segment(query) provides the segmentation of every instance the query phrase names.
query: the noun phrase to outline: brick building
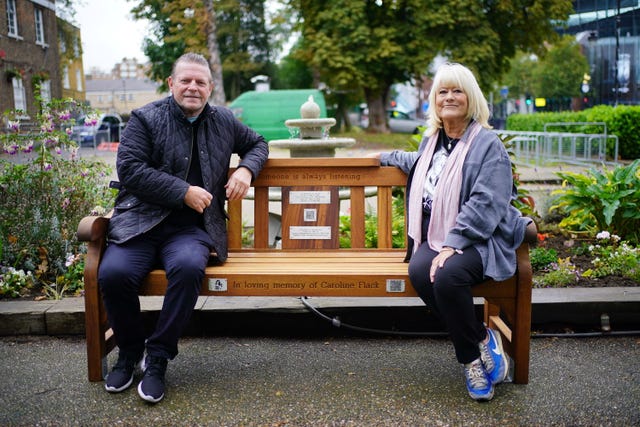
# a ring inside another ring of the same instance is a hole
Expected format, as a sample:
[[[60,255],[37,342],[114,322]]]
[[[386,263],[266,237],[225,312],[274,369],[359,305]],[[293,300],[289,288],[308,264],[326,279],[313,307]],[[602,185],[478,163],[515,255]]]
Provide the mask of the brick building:
[[[42,89],[42,95],[44,99],[60,98],[62,94],[58,42],[58,34],[55,10],[55,0],[0,0],[0,112],[14,108],[26,111],[27,115],[33,117],[39,109],[35,99],[35,86],[39,83]]]

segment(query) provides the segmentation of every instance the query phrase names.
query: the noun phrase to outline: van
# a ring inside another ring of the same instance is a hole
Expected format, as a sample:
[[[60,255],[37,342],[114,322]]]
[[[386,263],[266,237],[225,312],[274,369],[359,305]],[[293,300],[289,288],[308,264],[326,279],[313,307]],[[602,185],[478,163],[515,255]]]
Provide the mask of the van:
[[[286,119],[300,119],[300,108],[311,95],[320,108],[320,118],[326,118],[327,114],[325,100],[322,92],[316,89],[300,89],[292,90],[248,91],[237,97],[229,106],[235,117],[261,135],[268,141],[278,139],[290,139],[290,133],[285,124]]]

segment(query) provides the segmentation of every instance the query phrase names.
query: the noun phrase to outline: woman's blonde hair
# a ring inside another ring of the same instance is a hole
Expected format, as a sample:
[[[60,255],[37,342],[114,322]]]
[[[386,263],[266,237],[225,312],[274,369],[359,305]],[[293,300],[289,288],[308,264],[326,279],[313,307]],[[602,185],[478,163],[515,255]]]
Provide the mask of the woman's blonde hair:
[[[453,87],[460,88],[466,94],[468,101],[467,120],[474,120],[487,129],[491,128],[488,122],[490,115],[488,104],[481,90],[473,73],[466,67],[458,63],[447,63],[441,65],[435,74],[431,90],[428,98],[429,102],[429,108],[427,114],[427,129],[425,133],[430,136],[443,127],[441,118],[436,115],[436,97],[440,88],[445,87]]]

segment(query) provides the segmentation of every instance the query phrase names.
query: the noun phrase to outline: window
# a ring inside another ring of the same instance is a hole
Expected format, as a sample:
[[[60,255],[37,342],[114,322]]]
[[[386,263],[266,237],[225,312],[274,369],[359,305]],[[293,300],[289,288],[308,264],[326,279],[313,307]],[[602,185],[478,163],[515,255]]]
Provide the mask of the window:
[[[69,71],[68,66],[64,66],[63,71],[63,78],[62,80],[64,89],[69,89],[71,88],[70,84]]]
[[[43,103],[47,103],[51,102],[51,81],[49,80],[45,80],[40,83],[40,98],[41,96]]]
[[[16,4],[15,0],[6,0],[7,17],[8,35],[11,36],[18,37],[18,26],[16,8]]]
[[[37,8],[35,10],[35,22],[36,44],[40,45],[45,46],[44,29],[43,14],[41,9]]]
[[[80,69],[76,69],[76,87],[78,91],[84,91],[82,78],[82,74]]]
[[[26,112],[27,108],[26,103],[26,95],[25,90],[22,79],[18,77],[14,77],[12,80],[13,91],[14,97],[14,108],[17,110],[22,110]]]

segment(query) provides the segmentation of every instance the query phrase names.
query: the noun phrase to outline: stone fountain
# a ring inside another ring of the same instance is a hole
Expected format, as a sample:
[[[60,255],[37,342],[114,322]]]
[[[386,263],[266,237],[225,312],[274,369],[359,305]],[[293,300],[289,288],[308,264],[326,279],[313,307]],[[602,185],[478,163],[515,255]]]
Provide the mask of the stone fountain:
[[[338,148],[346,148],[354,145],[356,141],[351,138],[339,138],[329,137],[329,129],[336,124],[335,118],[320,118],[320,109],[317,103],[314,102],[313,96],[309,96],[308,100],[301,106],[300,111],[301,119],[286,119],[285,123],[291,135],[290,139],[273,140],[269,141],[269,145],[276,148],[285,148],[290,150],[290,157],[335,157],[335,150]]]

